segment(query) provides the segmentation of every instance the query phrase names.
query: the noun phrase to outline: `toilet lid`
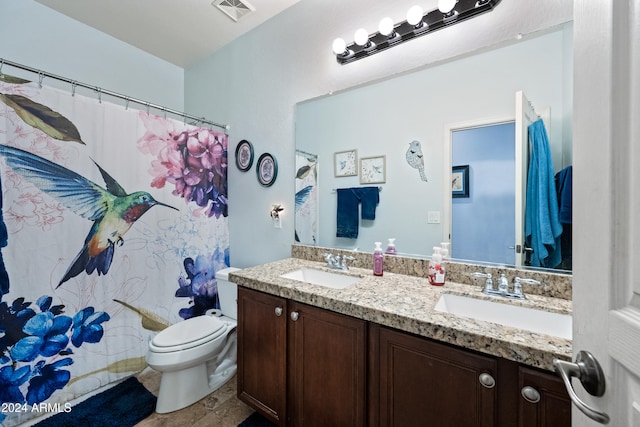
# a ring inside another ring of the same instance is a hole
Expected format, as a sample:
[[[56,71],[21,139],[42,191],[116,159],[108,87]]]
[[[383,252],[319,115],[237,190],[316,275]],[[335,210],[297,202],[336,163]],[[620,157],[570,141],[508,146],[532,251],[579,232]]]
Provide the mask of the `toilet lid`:
[[[216,317],[207,315],[202,315],[179,322],[165,329],[156,335],[152,341],[153,345],[159,347],[170,347],[187,344],[196,341],[202,340],[206,338],[214,339],[226,330],[226,325]]]

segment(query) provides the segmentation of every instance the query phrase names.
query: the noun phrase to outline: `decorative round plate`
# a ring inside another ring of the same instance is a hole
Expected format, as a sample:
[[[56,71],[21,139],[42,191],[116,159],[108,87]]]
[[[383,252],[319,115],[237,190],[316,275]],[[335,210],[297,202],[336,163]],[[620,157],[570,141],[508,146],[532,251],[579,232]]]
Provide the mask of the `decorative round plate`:
[[[263,153],[259,158],[257,164],[256,171],[258,180],[261,185],[268,187],[272,185],[275,181],[277,177],[277,172],[278,168],[276,159],[272,155],[268,153]]]
[[[247,171],[252,167],[254,157],[254,153],[252,145],[249,141],[245,140],[241,140],[238,144],[235,151],[236,164],[238,168],[242,171]]]

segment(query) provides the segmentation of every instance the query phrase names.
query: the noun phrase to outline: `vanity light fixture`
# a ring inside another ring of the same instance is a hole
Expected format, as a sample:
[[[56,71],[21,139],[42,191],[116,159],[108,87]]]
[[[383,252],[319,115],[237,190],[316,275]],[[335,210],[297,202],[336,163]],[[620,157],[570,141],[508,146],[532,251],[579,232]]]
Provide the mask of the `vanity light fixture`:
[[[361,28],[354,34],[354,42],[348,45],[342,38],[335,39],[332,46],[337,62],[343,65],[372,55],[391,47],[414,38],[463,21],[492,10],[499,4],[501,0],[439,0],[438,8],[424,13],[419,5],[413,6],[407,13],[406,20],[396,24],[387,16],[380,21],[378,32],[369,35],[366,30]]]
[[[365,51],[369,51],[375,49],[376,45],[369,38],[368,32],[364,28],[360,28],[355,32],[354,37],[354,42],[359,46]]]

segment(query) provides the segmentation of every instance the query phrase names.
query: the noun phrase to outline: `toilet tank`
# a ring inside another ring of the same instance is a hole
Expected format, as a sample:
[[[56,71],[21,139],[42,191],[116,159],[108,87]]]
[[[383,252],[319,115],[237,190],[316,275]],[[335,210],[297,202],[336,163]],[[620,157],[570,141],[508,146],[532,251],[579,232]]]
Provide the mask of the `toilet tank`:
[[[230,272],[241,270],[239,268],[229,267],[224,269],[223,269],[216,272],[216,277],[218,290],[218,294],[220,302],[220,308],[223,315],[237,320],[237,285],[234,283],[229,281],[228,276]]]

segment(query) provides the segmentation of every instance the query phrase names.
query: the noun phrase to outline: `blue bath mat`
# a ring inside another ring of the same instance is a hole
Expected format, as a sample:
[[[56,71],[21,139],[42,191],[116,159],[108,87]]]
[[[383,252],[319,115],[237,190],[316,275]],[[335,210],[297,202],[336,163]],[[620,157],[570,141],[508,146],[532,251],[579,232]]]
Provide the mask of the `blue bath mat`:
[[[255,412],[237,426],[239,427],[276,427],[276,425],[271,422],[258,413]]]
[[[134,376],[101,393],[91,397],[71,408],[70,412],[66,413],[62,412],[44,420],[34,426],[38,427],[74,427],[78,426],[89,427],[131,427],[153,413],[155,409],[157,398],[142,385]]]

